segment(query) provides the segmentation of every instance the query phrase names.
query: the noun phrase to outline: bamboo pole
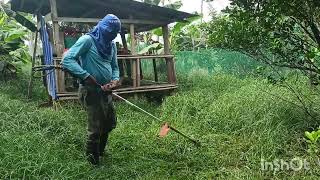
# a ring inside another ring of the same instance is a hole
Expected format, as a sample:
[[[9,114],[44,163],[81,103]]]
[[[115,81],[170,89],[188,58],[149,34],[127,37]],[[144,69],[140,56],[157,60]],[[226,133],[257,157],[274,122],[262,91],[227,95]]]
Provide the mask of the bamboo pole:
[[[32,96],[33,83],[34,77],[34,71],[35,73],[34,69],[36,57],[37,48],[38,36],[38,27],[37,30],[35,33],[34,47],[32,59],[32,66],[31,70],[30,79],[28,87],[28,98],[30,99]],[[37,21],[38,23],[38,18]]]

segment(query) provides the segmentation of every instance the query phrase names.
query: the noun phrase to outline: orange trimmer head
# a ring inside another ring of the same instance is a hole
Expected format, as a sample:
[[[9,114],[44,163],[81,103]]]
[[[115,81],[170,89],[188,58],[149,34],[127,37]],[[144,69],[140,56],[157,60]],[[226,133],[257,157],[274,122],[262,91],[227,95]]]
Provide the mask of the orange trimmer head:
[[[167,136],[170,130],[170,127],[168,123],[164,123],[161,127],[159,134],[160,137],[163,138]]]
[[[197,141],[186,135],[175,128],[169,125],[169,123],[164,123],[161,127],[159,134],[159,137],[163,138],[167,136],[169,134],[170,130],[171,130],[179,134],[190,141],[190,142],[194,143],[197,146],[201,146],[199,141]]]

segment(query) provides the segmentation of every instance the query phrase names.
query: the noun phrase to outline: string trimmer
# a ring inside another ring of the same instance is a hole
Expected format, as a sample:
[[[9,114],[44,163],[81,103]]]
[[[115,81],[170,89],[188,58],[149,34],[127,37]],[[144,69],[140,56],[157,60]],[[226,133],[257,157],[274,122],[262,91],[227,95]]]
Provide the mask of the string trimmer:
[[[188,140],[189,141],[196,145],[196,146],[200,146],[200,142],[196,140],[193,139],[175,128],[170,125],[168,124],[170,123],[164,123],[161,128],[160,131],[159,136],[162,137],[162,138],[167,136],[170,130],[171,130],[177,133]],[[112,93],[112,95],[122,100],[128,104],[129,105],[139,110],[149,116],[156,120],[161,122],[161,119],[148,112],[145,110],[134,104],[122,97],[115,93]]]

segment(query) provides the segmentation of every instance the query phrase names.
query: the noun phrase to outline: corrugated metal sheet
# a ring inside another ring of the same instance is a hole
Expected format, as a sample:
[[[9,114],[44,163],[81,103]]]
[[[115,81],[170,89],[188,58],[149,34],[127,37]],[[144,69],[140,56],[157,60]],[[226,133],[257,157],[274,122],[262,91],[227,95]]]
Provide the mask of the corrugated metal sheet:
[[[94,18],[103,18],[107,14],[113,14],[117,15],[121,19],[129,19],[131,15],[135,19],[149,20],[162,21],[170,23],[184,20],[195,15],[183,12],[161,7],[139,2],[131,0],[57,0],[57,4],[58,14],[59,17]],[[11,0],[11,6],[12,10],[17,11],[25,12],[34,14],[39,13],[46,16],[50,11],[50,5],[49,0]],[[156,25],[137,25],[137,31],[144,31],[152,29],[158,26]]]

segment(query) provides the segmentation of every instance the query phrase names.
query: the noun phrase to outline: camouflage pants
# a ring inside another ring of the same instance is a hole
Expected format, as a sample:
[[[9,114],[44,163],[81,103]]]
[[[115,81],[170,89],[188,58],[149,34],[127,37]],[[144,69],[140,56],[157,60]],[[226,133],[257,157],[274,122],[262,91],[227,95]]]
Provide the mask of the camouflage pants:
[[[112,100],[112,95],[103,92],[99,92],[93,87],[84,86],[80,86],[79,91],[79,97],[80,101],[86,110],[88,115],[88,130],[87,151],[87,155],[92,155],[96,157],[102,156],[107,143],[108,138],[108,134],[116,127],[116,115],[114,106]]]

